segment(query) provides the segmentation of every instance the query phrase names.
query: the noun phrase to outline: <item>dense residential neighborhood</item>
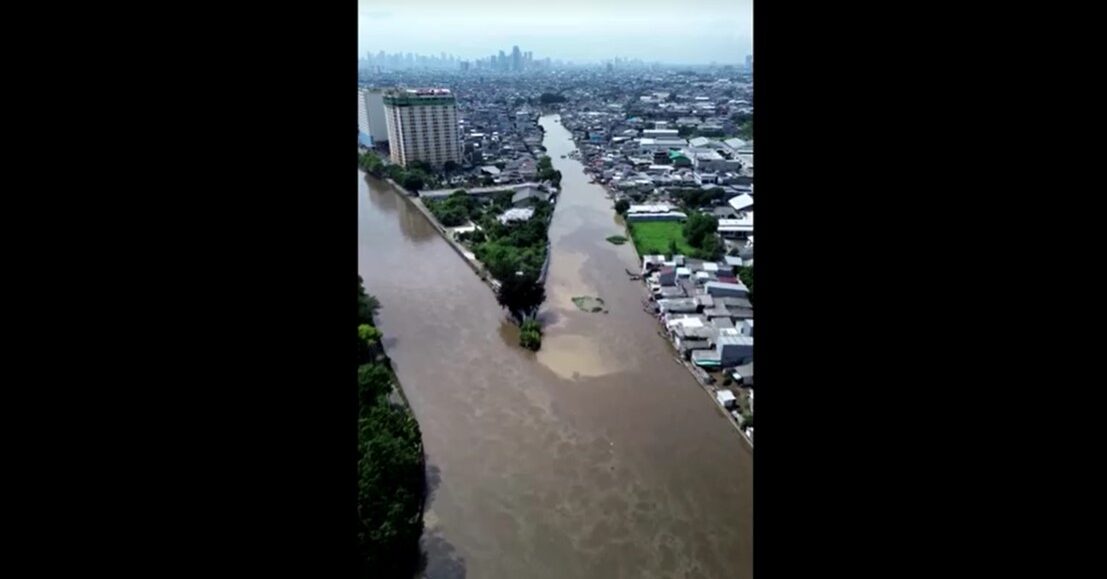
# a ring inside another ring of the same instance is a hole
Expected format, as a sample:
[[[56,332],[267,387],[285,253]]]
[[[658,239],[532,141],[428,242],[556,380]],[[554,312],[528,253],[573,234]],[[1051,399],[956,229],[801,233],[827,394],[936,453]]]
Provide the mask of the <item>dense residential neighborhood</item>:
[[[447,237],[476,268],[489,274],[494,289],[502,294],[501,279],[516,272],[540,287],[549,261],[545,231],[560,192],[560,173],[553,170],[542,143],[541,115],[555,112],[578,146],[569,156],[580,161],[593,182],[601,185],[626,225],[627,234],[643,262],[638,275],[648,286],[645,308],[655,315],[675,351],[753,444],[753,290],[754,206],[752,125],[753,81],[747,70],[657,68],[629,64],[625,67],[602,70],[540,67],[511,74],[494,67],[481,69],[380,71],[372,76],[373,86],[359,87],[359,106],[366,106],[364,127],[372,131],[372,94],[408,87],[440,86],[449,88],[406,88],[407,94],[450,95],[455,107],[461,162],[438,166],[420,162],[402,169],[387,165],[388,144],[359,131],[367,163],[407,185],[420,207],[425,207]],[[543,296],[532,293],[524,305],[501,302],[522,323],[535,314]],[[531,335],[527,346],[536,349],[541,338]]]

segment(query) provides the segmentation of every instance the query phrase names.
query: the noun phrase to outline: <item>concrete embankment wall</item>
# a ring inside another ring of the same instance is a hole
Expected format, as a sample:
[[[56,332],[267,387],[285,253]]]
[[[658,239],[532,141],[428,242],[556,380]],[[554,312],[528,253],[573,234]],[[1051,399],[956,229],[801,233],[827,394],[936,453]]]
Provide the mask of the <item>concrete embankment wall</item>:
[[[387,181],[401,191],[403,199],[418,210],[428,221],[450,246],[491,289],[492,278],[484,272],[483,265],[478,261],[467,256],[464,247],[454,239],[450,233],[436,219],[419,197],[414,196],[399,184],[388,177]],[[547,242],[546,258],[542,267],[538,283],[544,284],[549,270],[551,255],[551,245]]]
[[[478,261],[467,256],[465,250],[437,220],[419,198],[413,195],[396,182],[389,178],[387,181],[403,193],[401,197],[408,203],[419,211],[438,232],[447,243],[482,280],[491,288],[491,279],[483,271],[483,267]]]

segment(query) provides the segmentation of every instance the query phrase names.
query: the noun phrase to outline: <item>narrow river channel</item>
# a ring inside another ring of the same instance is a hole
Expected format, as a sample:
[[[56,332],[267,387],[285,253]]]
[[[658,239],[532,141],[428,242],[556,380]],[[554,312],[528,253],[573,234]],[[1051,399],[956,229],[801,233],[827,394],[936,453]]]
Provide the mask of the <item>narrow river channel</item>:
[[[552,115],[540,119],[546,133],[544,143],[556,169],[562,171],[562,188],[550,230],[552,257],[543,316],[547,325],[541,351],[534,354],[518,347],[515,327],[506,320],[492,293],[417,211],[390,185],[359,173],[359,269],[368,291],[382,302],[379,320],[388,351],[422,429],[432,487],[424,545],[428,554],[428,578],[548,578],[752,577],[752,452],[689,373],[675,361],[654,320],[641,309],[644,288],[623,272],[639,267],[632,245],[614,246],[604,239],[622,231],[601,186],[590,184],[578,161],[560,158],[575,149],[569,134]],[[583,313],[570,301],[573,296],[596,296],[603,299],[610,313]]]

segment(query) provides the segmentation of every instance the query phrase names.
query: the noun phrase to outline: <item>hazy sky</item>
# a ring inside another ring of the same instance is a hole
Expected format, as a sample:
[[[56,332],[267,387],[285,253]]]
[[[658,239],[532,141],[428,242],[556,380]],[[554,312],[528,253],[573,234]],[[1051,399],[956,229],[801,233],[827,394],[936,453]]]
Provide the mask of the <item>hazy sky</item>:
[[[516,0],[359,0],[358,31],[359,57],[368,52],[435,54],[443,52],[468,59],[487,57],[502,50],[509,55],[514,44],[524,51],[533,51],[535,59],[549,57],[555,60],[598,61],[617,57],[687,64],[740,63],[752,52],[753,0],[545,0],[538,2]]]

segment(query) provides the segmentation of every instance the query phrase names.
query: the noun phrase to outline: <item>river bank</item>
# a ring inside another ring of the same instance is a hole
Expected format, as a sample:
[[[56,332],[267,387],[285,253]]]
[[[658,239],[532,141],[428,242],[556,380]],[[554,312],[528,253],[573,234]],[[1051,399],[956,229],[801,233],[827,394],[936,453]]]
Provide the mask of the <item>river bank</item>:
[[[537,187],[526,184],[509,185],[496,191],[497,196],[473,195],[463,189],[430,200],[419,194],[413,194],[390,178],[389,183],[404,194],[405,200],[415,208],[470,267],[493,291],[515,321],[520,323],[526,339],[519,342],[532,350],[540,347],[540,322],[534,318],[544,299],[543,287],[549,270],[551,251],[547,233],[556,205],[557,189],[545,181]],[[542,257],[541,264],[533,260],[537,251]],[[538,163],[549,165],[549,158],[542,157]],[[501,287],[506,279],[508,287]]]
[[[719,372],[709,372],[684,359],[674,344],[672,336],[662,320],[657,317],[657,301],[650,290],[648,278],[644,274],[641,279],[646,292],[643,301],[643,310],[660,325],[659,336],[663,338],[674,356],[674,360],[688,371],[711,401],[750,448],[754,448],[752,436],[743,429],[739,419],[720,404],[717,394],[722,390],[730,390],[744,404],[746,394],[726,386],[729,382],[729,371]],[[614,204],[617,191],[604,179],[601,171],[585,164],[581,152],[582,142],[572,138],[573,149],[567,156],[580,163],[582,174],[589,180],[589,184],[601,190],[605,199],[609,202],[609,209],[621,230],[620,235],[633,240],[634,254],[636,258],[636,271],[643,267],[644,256],[640,249],[638,239],[631,231],[628,222],[615,211]]]
[[[572,148],[564,131],[547,125],[549,155],[564,177],[548,235],[551,246],[546,302],[539,315],[546,324],[542,349],[533,353],[518,346],[518,327],[507,321],[494,296],[424,215],[389,183],[359,174],[359,268],[369,290],[386,304],[379,318],[390,358],[423,431],[429,490],[423,539],[429,577],[490,577],[581,578],[693,576],[707,578],[752,578],[752,453],[687,384],[688,374],[673,363],[669,346],[656,338],[654,322],[640,313],[641,286],[611,272],[637,266],[633,250],[604,240],[619,230],[601,191],[583,180],[568,154]],[[583,312],[571,301],[576,296],[601,296],[609,314]]]
[[[382,332],[374,326],[380,303],[365,291],[362,279],[359,275],[358,285],[357,414],[358,485],[357,490],[358,544],[368,571],[399,577],[410,577],[417,573],[422,559],[420,546],[428,491],[425,448],[418,422],[386,352]]]
[[[388,182],[402,193],[401,198],[417,210],[439,234],[447,243],[463,260],[491,289],[496,290],[490,276],[486,275],[484,265],[470,252],[462,245],[454,239],[453,234],[436,219],[420,198],[416,196],[388,177]]]

